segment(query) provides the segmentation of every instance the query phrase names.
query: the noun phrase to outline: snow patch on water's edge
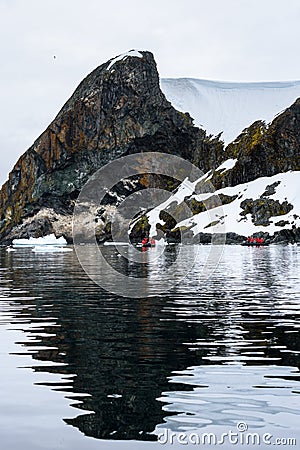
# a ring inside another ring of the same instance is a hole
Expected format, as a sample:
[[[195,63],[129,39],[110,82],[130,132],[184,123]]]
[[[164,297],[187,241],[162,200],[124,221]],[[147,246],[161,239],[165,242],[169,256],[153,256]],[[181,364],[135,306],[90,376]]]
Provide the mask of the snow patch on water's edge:
[[[31,247],[40,246],[46,246],[44,245],[52,246],[56,246],[67,245],[67,240],[63,237],[58,238],[53,234],[51,234],[46,236],[37,238],[31,237],[27,239],[15,239],[11,242],[14,247],[23,246]]]

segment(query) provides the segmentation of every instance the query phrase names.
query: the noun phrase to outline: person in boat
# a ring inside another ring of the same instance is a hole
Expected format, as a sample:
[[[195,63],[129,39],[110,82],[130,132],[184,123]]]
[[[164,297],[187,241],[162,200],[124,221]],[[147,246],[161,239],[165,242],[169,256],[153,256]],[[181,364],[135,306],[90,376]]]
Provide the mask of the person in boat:
[[[142,245],[147,245],[149,243],[149,239],[146,237],[145,236],[142,240]]]
[[[246,239],[247,244],[251,245],[252,244],[264,244],[264,238],[254,237],[251,236],[247,237],[247,241]]]
[[[147,247],[151,246],[155,246],[156,242],[155,241],[152,237],[148,238],[149,237],[144,237],[142,241],[142,246],[147,246]]]

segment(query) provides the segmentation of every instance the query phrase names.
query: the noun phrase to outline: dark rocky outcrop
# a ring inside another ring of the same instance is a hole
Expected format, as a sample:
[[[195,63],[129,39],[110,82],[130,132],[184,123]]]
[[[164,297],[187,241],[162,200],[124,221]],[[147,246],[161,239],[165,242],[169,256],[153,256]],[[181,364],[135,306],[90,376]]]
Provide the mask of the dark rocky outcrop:
[[[243,210],[240,214],[242,216],[246,216],[247,214],[251,214],[252,220],[253,223],[258,226],[268,226],[270,223],[270,218],[276,216],[285,215],[293,209],[293,205],[292,205],[285,201],[281,203],[277,200],[265,198],[260,198],[258,199],[246,199],[242,201],[240,205]]]
[[[292,105],[274,119],[268,127],[263,121],[254,122],[249,128],[245,129],[241,135],[232,143],[227,146],[223,159],[236,158],[238,160],[234,167],[230,170],[215,174],[211,181],[217,189],[227,186],[233,186],[251,181],[261,177],[269,177],[279,173],[298,170],[300,170],[300,99],[297,99]]]
[[[9,241],[11,237],[28,231],[29,218],[44,210],[43,221],[48,220],[52,223],[52,216],[58,214],[64,218],[72,213],[74,202],[84,184],[97,169],[120,156],[138,152],[157,151],[175,154],[198,164],[204,172],[222,161],[223,143],[217,139],[208,138],[205,132],[193,126],[191,116],[176,111],[166,99],[159,87],[159,78],[153,55],[148,52],[141,52],[142,57],[130,56],[117,61],[112,65],[108,62],[100,66],[84,79],[47,129],[21,157],[14,167],[0,193],[0,241]],[[62,233],[69,239],[71,230],[70,221],[62,228],[54,227],[56,233]],[[40,234],[38,228],[34,234]]]

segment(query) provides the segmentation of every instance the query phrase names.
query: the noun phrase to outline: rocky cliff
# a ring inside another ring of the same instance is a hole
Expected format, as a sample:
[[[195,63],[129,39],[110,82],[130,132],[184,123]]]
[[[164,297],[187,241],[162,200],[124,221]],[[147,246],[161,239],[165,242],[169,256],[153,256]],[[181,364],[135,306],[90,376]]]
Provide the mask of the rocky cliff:
[[[160,218],[165,224],[160,223],[156,225],[152,219],[158,215],[149,213],[148,219],[151,224],[152,230],[164,228],[169,230],[171,238],[177,240],[179,229],[190,234],[195,241],[210,242],[212,233],[220,233],[227,232],[227,242],[237,242],[252,234],[263,237],[275,242],[300,242],[300,237],[300,98],[279,115],[269,124],[259,121],[254,122],[251,126],[243,131],[234,142],[228,145],[223,153],[224,162],[214,169],[209,171],[197,186],[194,193],[185,197],[184,202],[191,210],[194,215],[191,219],[184,220],[175,224],[165,213],[172,214],[170,208],[161,211]],[[182,203],[178,203],[177,210],[182,208]],[[220,199],[223,206],[219,208]],[[209,215],[206,210],[212,210]]]
[[[216,188],[228,186],[232,186],[254,180],[260,177],[270,177],[279,173],[291,171],[300,171],[300,98],[296,102],[279,115],[268,125],[261,121],[256,121],[248,128],[232,143],[228,145],[224,154],[224,159],[234,158],[238,160],[233,168],[222,173],[216,173],[213,179],[213,183]]]
[[[279,115],[268,125],[261,121],[255,122],[225,149],[222,141],[217,137],[207,136],[204,130],[195,127],[189,114],[177,111],[167,100],[160,88],[159,77],[153,55],[149,52],[130,51],[101,65],[84,79],[47,129],[21,157],[14,167],[0,193],[0,243],[9,242],[14,238],[50,234],[63,235],[72,242],[72,215],[75,201],[83,185],[97,169],[119,157],[134,153],[157,151],[177,155],[192,162],[208,175],[196,187],[194,194],[182,198],[194,214],[193,220],[180,224],[172,219],[160,227],[164,231],[178,230],[178,224],[195,234],[218,232],[218,226],[226,221],[227,231],[242,236],[249,233],[292,233],[290,240],[300,240],[299,226],[300,208],[296,203],[299,196],[294,188],[299,184],[300,164],[299,157],[300,135],[300,99]],[[120,181],[115,191],[108,194],[103,205],[97,213],[98,238],[106,238],[109,233],[109,216],[117,201],[135,190],[147,187],[147,176],[124,182]],[[206,224],[202,216],[207,209],[216,209],[216,196],[211,189],[213,184],[226,211]],[[138,240],[143,231],[155,230],[155,223],[149,223],[151,214],[133,227]],[[170,217],[170,211],[162,211],[162,217]],[[170,182],[162,187],[171,189],[175,186]]]
[[[136,152],[157,151],[175,154],[195,162],[204,170],[217,166],[222,158],[223,144],[217,139],[209,139],[203,130],[194,127],[189,115],[176,111],[161,92],[159,85],[159,78],[153,55],[149,52],[141,52],[131,51],[107,62],[97,68],[84,79],[47,129],[21,157],[14,167],[0,193],[0,242],[9,241],[15,237],[37,236],[52,232],[65,235],[71,241],[71,217],[75,199],[84,184],[92,173],[105,164],[121,156]]]

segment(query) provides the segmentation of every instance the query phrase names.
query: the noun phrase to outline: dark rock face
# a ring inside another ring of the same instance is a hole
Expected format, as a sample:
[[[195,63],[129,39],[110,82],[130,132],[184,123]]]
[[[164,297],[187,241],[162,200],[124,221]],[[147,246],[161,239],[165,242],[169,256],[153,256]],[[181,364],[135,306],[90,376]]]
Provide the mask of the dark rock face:
[[[175,154],[191,161],[196,161],[201,169],[207,170],[222,160],[223,144],[217,139],[212,140],[207,137],[204,131],[194,127],[190,116],[176,111],[166,99],[159,88],[159,78],[153,55],[148,52],[141,52],[141,57],[131,56],[115,62],[110,68],[110,62],[103,64],[85,78],[51,124],[18,161],[9,176],[0,193],[0,241],[9,238],[12,229],[44,208],[48,208],[62,215],[71,214],[76,199],[80,190],[91,174],[102,166],[118,157],[136,152],[157,151]]]
[[[264,176],[268,177],[283,172],[300,170],[300,153],[299,149],[300,137],[300,98],[296,102],[275,118],[269,127],[262,121],[255,122],[248,128],[232,143],[227,146],[225,153],[226,159],[233,158],[239,159],[234,167],[224,173],[216,174],[212,180],[213,184],[218,188],[226,186],[233,186],[251,181]]]
[[[291,228],[293,229],[283,229],[277,232],[275,232],[274,237],[272,240],[273,243],[279,244],[296,243],[300,243],[300,228],[295,228],[297,229]]]
[[[266,226],[270,225],[270,218],[276,216],[284,215],[293,209],[293,205],[292,205],[285,201],[281,203],[277,200],[265,198],[254,199],[247,199],[241,202],[240,206],[244,210],[240,213],[243,217],[250,213],[252,218],[252,222],[256,225],[261,226],[259,225]]]

